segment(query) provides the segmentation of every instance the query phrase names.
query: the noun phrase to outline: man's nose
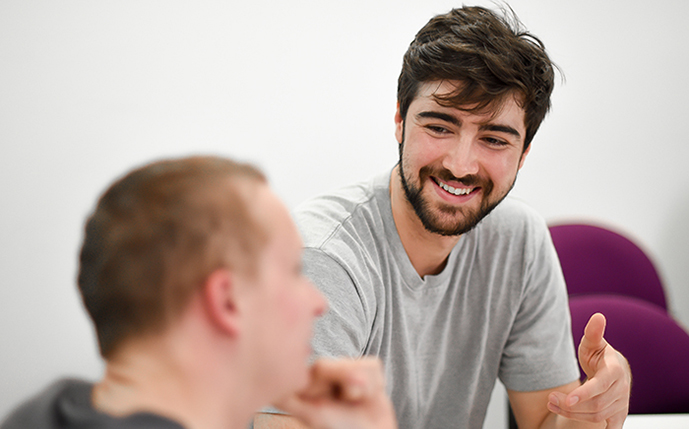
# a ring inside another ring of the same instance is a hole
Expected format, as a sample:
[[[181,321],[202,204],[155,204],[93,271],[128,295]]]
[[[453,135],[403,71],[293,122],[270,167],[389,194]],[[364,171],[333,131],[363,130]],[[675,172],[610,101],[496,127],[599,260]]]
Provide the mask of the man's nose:
[[[443,160],[443,166],[448,170],[456,177],[460,178],[469,175],[476,175],[479,171],[479,159],[476,146],[473,142],[467,139],[462,139],[457,141],[450,147]]]

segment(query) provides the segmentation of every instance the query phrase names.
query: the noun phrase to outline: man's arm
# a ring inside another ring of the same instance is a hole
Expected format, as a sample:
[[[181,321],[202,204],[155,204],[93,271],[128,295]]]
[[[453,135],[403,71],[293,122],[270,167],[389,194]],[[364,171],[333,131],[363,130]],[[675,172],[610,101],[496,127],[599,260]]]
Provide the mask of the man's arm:
[[[272,428],[296,429],[301,428],[326,429],[344,429],[349,428],[372,429],[396,429],[397,425],[393,406],[386,392],[382,364],[378,358],[366,357],[361,359],[317,360],[312,367],[310,382],[305,389],[279,401],[276,405],[304,422],[306,426],[293,417],[261,414],[257,415],[254,420],[254,428],[259,429]]]
[[[605,328],[605,317],[600,314],[594,314],[588,322],[578,351],[579,361],[587,377],[587,381],[582,384],[576,381],[555,389],[530,392],[507,391],[514,414],[520,429],[544,428],[602,428],[621,429],[628,412],[631,383],[631,373],[626,359],[605,341],[603,336]]]

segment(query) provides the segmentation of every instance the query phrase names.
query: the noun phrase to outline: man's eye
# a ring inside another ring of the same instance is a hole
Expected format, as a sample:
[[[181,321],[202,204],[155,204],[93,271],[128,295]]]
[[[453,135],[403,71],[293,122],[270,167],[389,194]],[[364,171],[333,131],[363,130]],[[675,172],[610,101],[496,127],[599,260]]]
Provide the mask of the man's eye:
[[[508,144],[506,141],[500,139],[489,137],[485,137],[483,140],[487,142],[489,145],[494,146],[504,146]]]
[[[427,125],[426,128],[431,131],[437,134],[445,134],[449,132],[450,131],[446,128],[441,126],[431,125]]]

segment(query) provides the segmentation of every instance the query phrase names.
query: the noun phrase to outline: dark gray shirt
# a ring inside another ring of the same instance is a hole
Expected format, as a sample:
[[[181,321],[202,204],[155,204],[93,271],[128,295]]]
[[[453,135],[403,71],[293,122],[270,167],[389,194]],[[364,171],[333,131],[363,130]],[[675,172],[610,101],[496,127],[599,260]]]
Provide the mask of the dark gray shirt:
[[[72,379],[64,379],[54,383],[37,395],[21,405],[9,415],[7,419],[0,425],[0,429],[94,429],[98,428],[113,429],[185,429],[181,425],[173,421],[151,413],[136,413],[123,418],[116,418],[100,412],[94,409],[91,402],[91,395],[93,384],[85,381]]]

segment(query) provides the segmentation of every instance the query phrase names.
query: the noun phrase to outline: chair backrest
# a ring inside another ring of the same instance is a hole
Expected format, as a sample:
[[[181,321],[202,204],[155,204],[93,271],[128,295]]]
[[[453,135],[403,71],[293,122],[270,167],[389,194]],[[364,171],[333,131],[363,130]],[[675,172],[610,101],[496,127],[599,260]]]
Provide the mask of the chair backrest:
[[[630,414],[689,413],[689,334],[676,323],[667,313],[657,306],[635,298],[613,295],[589,295],[587,296],[570,297],[570,309],[572,317],[572,327],[575,344],[578,345],[583,336],[584,328],[591,315],[597,312],[604,314],[607,319],[605,339],[628,359],[633,376],[630,404]]]
[[[621,234],[599,226],[583,224],[562,224],[560,225],[551,225],[549,229],[561,264],[568,290],[570,296],[601,293],[626,295],[645,300],[659,306],[667,311],[666,297],[661,280],[655,267],[643,250],[629,239]]]

